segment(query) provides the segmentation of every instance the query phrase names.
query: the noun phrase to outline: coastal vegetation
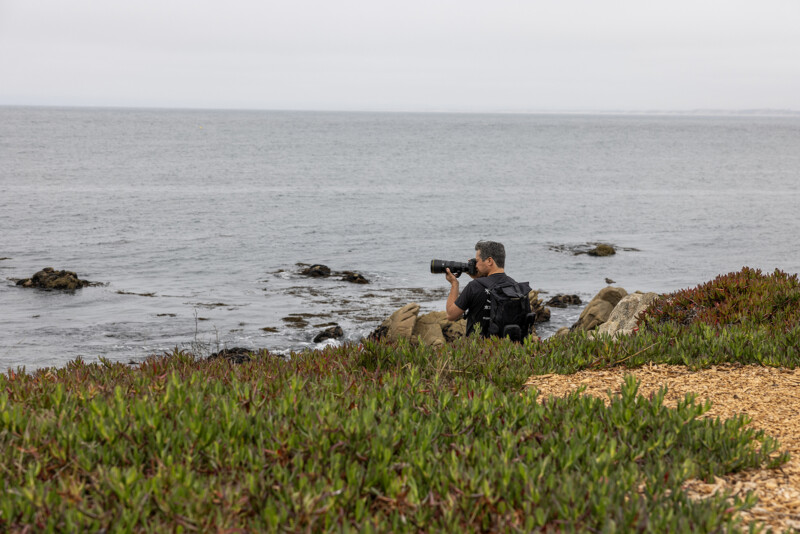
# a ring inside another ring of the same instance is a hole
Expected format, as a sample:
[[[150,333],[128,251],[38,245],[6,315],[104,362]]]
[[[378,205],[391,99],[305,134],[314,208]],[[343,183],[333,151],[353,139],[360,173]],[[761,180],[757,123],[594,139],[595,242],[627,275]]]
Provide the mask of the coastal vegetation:
[[[650,397],[640,396],[633,377],[607,402],[578,394],[546,399],[524,384],[530,375],[657,363],[680,364],[695,370],[723,363],[793,367],[800,363],[800,287],[795,276],[744,269],[691,289],[658,298],[632,335],[615,338],[581,332],[518,344],[496,339],[463,338],[437,348],[402,340],[395,343],[372,341],[277,357],[262,350],[240,365],[224,358],[204,359],[179,351],[152,357],[134,367],[118,363],[73,361],[63,368],[0,375],[0,530],[7,531],[306,531],[556,531],[735,532],[741,528],[735,512],[755,505],[755,499],[719,495],[697,502],[682,492],[683,482],[755,468],[776,467],[788,460],[775,440],[749,426],[745,415],[723,420],[702,417],[710,406],[689,395],[673,409],[663,405],[664,390]]]

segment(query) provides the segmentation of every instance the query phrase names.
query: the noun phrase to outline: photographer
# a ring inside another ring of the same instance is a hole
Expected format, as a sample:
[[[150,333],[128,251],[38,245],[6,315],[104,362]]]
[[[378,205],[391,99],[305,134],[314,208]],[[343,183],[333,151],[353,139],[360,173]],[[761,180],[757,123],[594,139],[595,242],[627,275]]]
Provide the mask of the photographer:
[[[456,321],[465,315],[467,320],[466,334],[468,335],[473,331],[476,324],[480,324],[482,337],[489,337],[489,290],[501,283],[517,283],[504,272],[505,256],[505,249],[501,243],[490,241],[480,241],[475,245],[476,275],[470,275],[473,279],[459,296],[459,281],[450,269],[446,269],[446,278],[451,287],[446,306],[447,318],[451,321]]]

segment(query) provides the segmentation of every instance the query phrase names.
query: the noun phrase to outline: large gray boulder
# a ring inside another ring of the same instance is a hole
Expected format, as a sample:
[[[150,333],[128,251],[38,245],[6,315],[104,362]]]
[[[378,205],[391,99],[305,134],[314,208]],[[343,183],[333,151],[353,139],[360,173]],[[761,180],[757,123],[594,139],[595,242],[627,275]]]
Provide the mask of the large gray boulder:
[[[454,322],[447,320],[445,311],[437,312],[431,312],[420,316],[418,303],[411,303],[397,310],[390,316],[375,330],[367,337],[371,339],[383,339],[394,342],[402,338],[409,339],[413,341],[421,340],[423,344],[431,346],[439,346],[465,335],[466,320],[462,319]]]
[[[607,321],[616,306],[628,293],[624,288],[618,287],[607,287],[603,289],[593,298],[582,312],[578,321],[570,328],[573,330],[579,330],[590,331]]]
[[[397,310],[388,317],[369,337],[375,339],[385,339],[391,342],[394,342],[401,338],[411,338],[417,319],[420,308],[419,304],[415,303],[410,303]]]
[[[446,319],[446,312],[441,312],[432,312],[418,317],[412,333],[412,338],[421,340],[424,345],[431,346],[442,346],[446,341],[444,330],[450,322]]]
[[[630,335],[636,327],[639,316],[658,298],[658,294],[652,292],[644,293],[638,292],[627,295],[619,301],[606,321],[597,328],[596,335],[604,334],[608,334],[614,337],[622,335]]]

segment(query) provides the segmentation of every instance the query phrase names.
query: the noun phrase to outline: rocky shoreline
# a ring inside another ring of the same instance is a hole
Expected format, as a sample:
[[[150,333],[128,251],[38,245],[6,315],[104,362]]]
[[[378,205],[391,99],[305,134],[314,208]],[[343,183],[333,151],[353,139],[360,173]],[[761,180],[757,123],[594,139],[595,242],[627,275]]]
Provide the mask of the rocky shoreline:
[[[422,301],[406,302],[382,320],[378,317],[358,319],[365,325],[374,320],[380,324],[361,339],[386,340],[393,342],[403,338],[433,346],[440,346],[465,335],[466,320],[448,321],[444,311],[434,311],[420,314]],[[561,335],[574,330],[594,331],[615,335],[630,333],[635,327],[635,318],[657,297],[655,293],[629,293],[621,287],[605,287],[584,308],[577,322],[568,327],[561,328],[553,335]],[[323,314],[293,313],[283,317],[284,326],[311,332],[308,339],[317,344],[344,339],[354,339],[352,331],[347,337],[344,327],[335,320],[336,312]],[[10,279],[19,287],[71,293],[84,287],[108,284],[81,279],[75,272],[47,267],[26,279]],[[532,291],[529,296],[532,310],[535,314],[534,335],[538,337],[536,326],[551,320],[551,308],[575,308],[585,304],[577,294],[558,294],[545,301],[540,297],[540,291]],[[293,277],[323,279],[362,285],[371,283],[364,275],[352,270],[335,271],[322,264],[310,264],[298,263],[295,270],[288,272]],[[146,294],[116,291],[120,294],[154,297],[154,292]],[[273,326],[261,328],[264,332],[279,333],[279,329]],[[408,298],[413,292],[401,290],[397,296],[404,293]],[[228,350],[238,353],[246,349],[237,348]],[[312,324],[311,317],[323,319]],[[400,305],[402,298],[391,298]],[[597,244],[595,248],[600,249],[607,245]],[[274,274],[287,273],[281,269]],[[367,298],[374,290],[361,297]],[[251,351],[266,350],[256,348]]]
[[[561,328],[555,335],[565,335],[572,331],[580,330],[592,333],[609,335],[613,337],[630,334],[635,330],[638,317],[658,297],[658,293],[650,292],[646,293],[640,292],[629,293],[622,287],[605,287],[585,307],[578,320],[570,327]],[[370,334],[369,339],[396,341],[403,338],[433,346],[439,346],[465,335],[466,323],[464,319],[454,322],[448,321],[444,311],[432,312],[419,316],[420,306],[416,303],[411,303],[393,312],[376,330]],[[532,291],[529,295],[532,310],[536,315],[535,325],[548,321],[551,313],[539,297],[539,291]],[[581,304],[580,298],[574,295],[557,295],[547,302],[557,307],[576,306]],[[537,335],[534,324],[533,336]]]

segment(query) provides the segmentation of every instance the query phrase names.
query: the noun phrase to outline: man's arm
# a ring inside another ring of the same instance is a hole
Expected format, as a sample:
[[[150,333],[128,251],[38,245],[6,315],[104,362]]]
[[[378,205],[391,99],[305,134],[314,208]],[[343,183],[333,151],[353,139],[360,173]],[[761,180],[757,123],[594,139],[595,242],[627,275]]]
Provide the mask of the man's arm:
[[[459,320],[463,316],[464,310],[456,306],[455,302],[459,295],[459,283],[456,277],[451,273],[449,269],[446,269],[446,278],[451,285],[451,288],[447,299],[446,310],[448,320],[454,322]]]

